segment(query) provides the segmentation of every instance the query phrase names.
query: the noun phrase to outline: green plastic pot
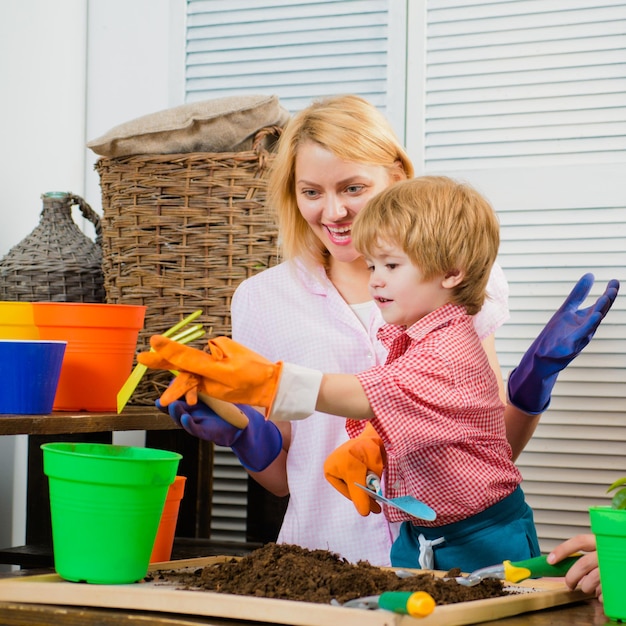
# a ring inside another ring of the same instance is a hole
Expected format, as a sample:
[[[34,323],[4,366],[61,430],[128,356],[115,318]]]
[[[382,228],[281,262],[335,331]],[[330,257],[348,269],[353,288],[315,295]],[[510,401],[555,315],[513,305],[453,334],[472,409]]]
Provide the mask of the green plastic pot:
[[[69,581],[102,584],[122,584],[140,581],[146,574],[169,486],[174,482],[181,454],[149,448],[88,443],[48,443],[42,445],[44,470],[49,479],[50,501],[55,569],[60,576]]]
[[[626,594],[624,590],[624,578],[626,559],[626,510],[620,510],[605,506],[598,506],[589,508],[591,529],[595,536],[597,549],[604,610],[605,615],[611,620],[626,621]]]

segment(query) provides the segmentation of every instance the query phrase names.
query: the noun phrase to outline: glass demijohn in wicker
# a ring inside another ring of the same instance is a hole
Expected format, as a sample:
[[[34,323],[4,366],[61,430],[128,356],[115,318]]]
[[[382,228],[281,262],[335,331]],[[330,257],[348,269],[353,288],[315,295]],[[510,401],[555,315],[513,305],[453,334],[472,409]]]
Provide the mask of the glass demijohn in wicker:
[[[42,195],[43,206],[39,225],[25,238],[10,250],[0,262],[0,300],[10,301],[51,302],[83,302],[98,303],[105,302],[104,281],[102,267],[101,234],[100,218],[82,197],[66,192],[49,192]],[[80,230],[73,220],[71,210],[74,205],[78,206],[83,216],[94,225],[96,234],[95,243]]]

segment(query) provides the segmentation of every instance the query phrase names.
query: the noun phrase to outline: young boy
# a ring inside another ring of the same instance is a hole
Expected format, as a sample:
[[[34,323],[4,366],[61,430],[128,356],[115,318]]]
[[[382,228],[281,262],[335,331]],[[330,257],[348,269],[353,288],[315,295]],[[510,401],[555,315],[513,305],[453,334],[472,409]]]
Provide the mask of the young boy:
[[[480,309],[486,296],[486,284],[499,247],[499,222],[489,203],[470,187],[444,177],[423,177],[397,183],[371,200],[352,221],[352,239],[370,269],[369,289],[386,322],[378,336],[389,351],[386,363],[357,374],[327,374],[286,363],[272,363],[223,336],[209,342],[210,355],[156,336],[150,341],[155,353],[141,353],[138,360],[148,366],[182,372],[160,399],[163,406],[186,393],[189,404],[196,404],[198,391],[221,399],[265,407],[267,416],[274,421],[304,419],[315,410],[346,417],[350,436],[361,434],[365,420],[371,436],[372,456],[359,461],[380,474],[380,458],[386,458],[383,478],[386,498],[410,495],[430,505],[438,515],[433,522],[421,522],[392,507],[384,507],[390,521],[403,522],[391,553],[392,566],[471,570],[505,561],[525,559],[540,554],[532,514],[520,488],[521,476],[512,461],[503,421],[504,408],[496,380],[470,317]],[[361,515],[380,510],[353,486],[350,452],[339,449],[328,458],[324,470],[329,481],[354,502]]]

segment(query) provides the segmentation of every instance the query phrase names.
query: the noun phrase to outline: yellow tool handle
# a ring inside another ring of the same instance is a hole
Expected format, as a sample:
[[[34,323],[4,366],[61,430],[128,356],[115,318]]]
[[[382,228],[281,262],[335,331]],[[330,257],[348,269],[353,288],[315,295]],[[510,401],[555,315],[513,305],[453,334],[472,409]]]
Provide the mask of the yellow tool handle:
[[[197,397],[205,404],[219,415],[223,419],[232,425],[240,429],[246,428],[248,424],[248,419],[242,411],[238,407],[231,403],[217,399],[200,392]]]

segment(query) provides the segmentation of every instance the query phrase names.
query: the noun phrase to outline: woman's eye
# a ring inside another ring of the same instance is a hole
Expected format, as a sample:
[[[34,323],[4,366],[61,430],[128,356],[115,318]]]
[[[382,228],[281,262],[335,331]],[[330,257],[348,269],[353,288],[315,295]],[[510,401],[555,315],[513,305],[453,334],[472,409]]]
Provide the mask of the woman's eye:
[[[308,199],[312,199],[317,197],[319,195],[317,191],[313,189],[302,189],[300,193]]]
[[[364,188],[364,185],[349,185],[351,186],[347,187],[346,191],[351,194],[357,194],[361,192]]]

